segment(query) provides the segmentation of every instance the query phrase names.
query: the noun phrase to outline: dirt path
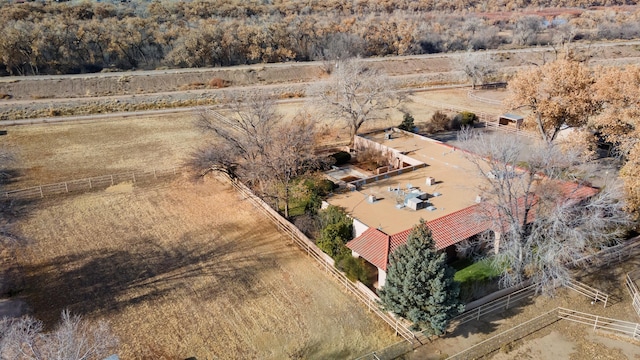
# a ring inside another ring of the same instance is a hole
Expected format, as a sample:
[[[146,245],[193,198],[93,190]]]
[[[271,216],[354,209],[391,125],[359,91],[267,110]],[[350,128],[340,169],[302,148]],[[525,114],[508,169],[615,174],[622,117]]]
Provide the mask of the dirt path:
[[[0,119],[6,120],[156,109],[218,104],[229,91],[261,89],[282,98],[303,96],[308,83],[326,78],[322,62],[302,63],[265,64],[225,68],[203,69],[184,69],[54,76],[12,77],[0,79],[0,95],[6,95],[7,99],[0,101]],[[375,58],[363,60],[392,76],[401,88],[416,88],[433,85],[466,83],[467,79],[459,69],[458,60],[462,53]],[[588,44],[574,43],[577,54],[590,58],[590,64],[638,63],[640,54],[637,48],[639,41]],[[487,51],[488,54],[500,55],[497,60],[501,73],[505,76],[533,63],[541,63],[554,52],[550,47]],[[216,77],[229,82],[233,86],[223,89],[209,89],[207,84]]]

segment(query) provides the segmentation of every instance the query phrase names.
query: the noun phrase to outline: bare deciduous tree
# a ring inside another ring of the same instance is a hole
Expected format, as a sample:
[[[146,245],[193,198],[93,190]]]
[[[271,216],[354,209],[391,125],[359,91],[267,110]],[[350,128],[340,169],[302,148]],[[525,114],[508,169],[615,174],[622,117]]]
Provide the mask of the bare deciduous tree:
[[[281,120],[275,109],[275,104],[272,98],[256,93],[243,93],[230,100],[233,116],[224,116],[215,111],[204,109],[197,114],[197,126],[205,132],[213,135],[213,143],[197,152],[194,157],[193,165],[202,170],[221,170],[228,173],[233,178],[241,178],[251,184],[260,182],[265,176],[262,162],[263,154],[267,153],[267,148],[275,137],[275,130]]]
[[[271,180],[275,182],[278,199],[283,201],[284,205],[284,216],[289,218],[289,208],[293,183],[291,182],[297,177],[318,166],[320,160],[314,152],[316,141],[317,132],[314,121],[305,113],[299,113],[293,120],[280,124],[276,130],[277,135],[270,144],[265,154],[265,162],[269,172]]]
[[[514,26],[513,33],[513,42],[519,45],[527,45],[525,46],[534,45],[537,41],[538,35],[541,31],[543,27],[543,18],[539,16],[533,15],[529,15],[518,18]]]
[[[483,183],[481,190],[484,200],[482,204],[483,213],[478,220],[490,222],[497,237],[486,243],[495,253],[495,263],[503,269],[501,280],[502,286],[513,286],[527,279],[533,280],[542,292],[552,292],[555,287],[567,283],[572,277],[570,267],[583,257],[609,245],[619,237],[630,220],[623,210],[624,202],[620,200],[619,188],[611,183],[598,191],[580,183],[566,180],[578,180],[567,176],[568,170],[578,159],[574,154],[561,152],[557,146],[549,143],[528,147],[504,134],[491,136],[478,132],[467,131],[460,134],[466,148],[477,155],[468,157],[476,166]]]
[[[324,82],[320,82],[310,87],[310,92],[314,97],[317,106],[323,114],[335,119],[343,120],[347,125],[351,141],[363,124],[368,121],[382,117],[382,110],[398,106],[404,97],[393,91],[389,78],[375,69],[366,67],[364,63],[357,59],[338,60],[330,79]]]
[[[473,90],[477,85],[485,83],[488,77],[496,72],[496,65],[490,55],[485,53],[468,51],[458,59],[459,66],[471,81]]]
[[[243,94],[233,101],[234,116],[224,116],[214,111],[204,110],[198,114],[198,126],[206,132],[213,135],[212,144],[194,152],[190,164],[204,174],[210,171],[220,171],[245,182],[266,199],[274,201],[277,209],[279,202],[283,201],[285,218],[289,216],[289,206],[292,188],[292,180],[317,166],[320,161],[314,152],[317,132],[314,122],[305,111],[298,113],[292,121],[286,121],[277,113],[272,99],[256,94]]]
[[[29,316],[18,319],[0,319],[0,353],[3,359],[65,360],[78,360],[103,359],[115,352],[118,346],[118,339],[111,331],[107,323],[103,321],[92,323],[84,320],[79,316],[71,315],[67,309],[62,314],[61,321],[53,331],[47,333],[43,333],[43,326],[41,322]]]

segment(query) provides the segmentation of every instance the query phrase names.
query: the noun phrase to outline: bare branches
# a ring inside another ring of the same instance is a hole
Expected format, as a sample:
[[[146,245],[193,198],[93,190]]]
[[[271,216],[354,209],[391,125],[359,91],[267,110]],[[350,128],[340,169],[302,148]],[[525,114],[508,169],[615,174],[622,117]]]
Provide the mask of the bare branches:
[[[79,316],[70,314],[69,310],[63,310],[61,321],[53,332],[43,333],[43,327],[41,322],[31,317],[27,316],[20,319],[1,319],[0,324],[0,353],[3,359],[65,360],[78,360],[103,359],[116,351],[118,344],[118,339],[111,331],[107,323],[103,321],[92,323],[85,321]]]
[[[198,113],[197,126],[213,137],[211,144],[195,152],[189,163],[202,175],[212,171],[220,171],[235,179],[240,179],[266,198],[275,201],[276,208],[280,207],[279,200],[284,204],[284,215],[288,218],[290,198],[295,187],[292,181],[297,177],[309,171],[317,168],[320,161],[314,152],[317,134],[315,123],[308,113],[301,111],[290,121],[284,121],[280,115],[276,113],[273,100],[259,95],[245,94],[235,99],[233,103],[234,116],[226,116],[211,110]]]
[[[472,88],[475,89],[477,85],[485,83],[488,78],[497,71],[495,63],[491,57],[491,56],[485,53],[468,51],[458,59],[459,66],[471,81],[472,83]]]
[[[479,132],[467,133],[462,134],[466,148],[479,156],[468,155],[469,160],[475,164],[483,182],[480,190],[486,200],[482,205],[484,212],[478,221],[488,221],[496,235],[494,239],[487,239],[489,248],[495,252],[495,262],[503,271],[501,282],[503,286],[513,286],[529,278],[538,284],[539,290],[547,292],[571,279],[570,267],[579,259],[608,245],[619,237],[630,223],[628,215],[623,211],[624,204],[619,187],[612,183],[599,190],[565,180],[568,169],[578,163],[579,158],[576,154],[564,153],[555,145],[547,143],[527,147],[504,134],[489,136]],[[474,244],[466,244],[464,248],[470,248]]]
[[[396,93],[392,91],[390,82],[388,78],[375,69],[366,67],[358,58],[338,61],[329,81],[313,85],[309,92],[319,100],[317,106],[321,108],[322,112],[332,118],[344,120],[349,130],[351,140],[365,122],[378,118],[382,115],[381,111],[385,109],[398,106],[403,99]]]

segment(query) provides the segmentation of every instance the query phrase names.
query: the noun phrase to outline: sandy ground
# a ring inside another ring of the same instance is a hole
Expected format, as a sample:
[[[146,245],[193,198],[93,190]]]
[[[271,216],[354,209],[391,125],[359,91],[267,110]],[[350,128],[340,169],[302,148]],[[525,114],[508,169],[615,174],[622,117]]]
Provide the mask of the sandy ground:
[[[561,307],[615,319],[636,323],[640,319],[631,306],[631,299],[624,286],[624,274],[640,266],[640,256],[636,256],[620,264],[615,264],[579,278],[583,282],[610,294],[611,299],[605,309],[602,303],[592,304],[589,299],[575,292],[561,288],[554,297],[538,296],[531,300],[520,303],[517,307],[464,324],[446,336],[422,347],[407,355],[406,359],[442,359],[455,354],[499,333],[544,313],[557,307]],[[640,342],[634,341],[627,337],[614,335],[600,330],[595,332],[589,326],[561,320],[505,347],[490,356],[501,360],[510,359],[627,359],[634,360],[640,358]]]

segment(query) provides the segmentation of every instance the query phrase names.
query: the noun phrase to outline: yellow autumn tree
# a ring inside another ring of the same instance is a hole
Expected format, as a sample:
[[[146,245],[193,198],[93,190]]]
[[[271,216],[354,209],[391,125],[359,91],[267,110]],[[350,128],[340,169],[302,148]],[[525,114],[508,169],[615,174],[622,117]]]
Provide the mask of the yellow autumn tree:
[[[619,152],[627,161],[620,172],[620,176],[624,181],[629,209],[637,213],[640,208],[640,66],[629,66],[623,69],[614,67],[602,68],[597,71],[598,76],[593,88],[594,99],[601,104],[601,111],[592,121],[592,125],[611,142],[616,145]]]
[[[553,143],[562,127],[582,127],[586,125],[590,116],[597,110],[597,104],[592,96],[591,87],[594,82],[591,72],[586,65],[567,56],[567,57],[517,73],[509,82],[508,88],[511,92],[505,102],[509,109],[527,108],[532,112],[525,120],[535,125],[541,138],[548,143]]]

